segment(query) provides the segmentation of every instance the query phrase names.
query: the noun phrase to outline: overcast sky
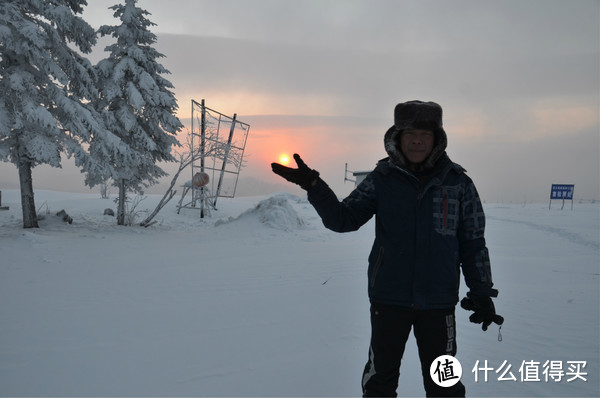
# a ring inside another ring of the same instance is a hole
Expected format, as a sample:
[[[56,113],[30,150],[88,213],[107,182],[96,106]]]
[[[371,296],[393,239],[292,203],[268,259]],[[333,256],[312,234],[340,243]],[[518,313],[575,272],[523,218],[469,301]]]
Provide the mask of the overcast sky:
[[[476,184],[484,201],[548,201],[551,183],[574,183],[576,198],[599,199],[600,73],[600,2],[596,0],[474,0],[384,1],[318,0],[314,1],[238,0],[139,0],[137,5],[149,11],[158,37],[157,49],[165,56],[161,63],[170,71],[180,109],[179,116],[186,125],[190,121],[190,100],[206,99],[207,106],[251,124],[246,152],[248,163],[239,180],[257,179],[269,183],[281,182],[270,170],[270,161],[276,161],[281,153],[300,153],[308,165],[316,169],[341,197],[348,194],[353,184],[343,182],[345,162],[351,170],[369,170],[384,156],[383,134],[393,123],[393,109],[397,103],[415,99],[436,101],[444,108],[444,125],[449,137],[448,153],[452,160],[464,166]],[[64,170],[35,170],[33,187],[82,190],[82,178],[65,163]],[[83,17],[94,27],[117,23],[109,9],[117,0],[90,0]],[[14,187],[18,177],[14,166],[0,165],[0,186]],[[108,42],[104,39],[90,58],[95,63],[104,56],[102,49]]]

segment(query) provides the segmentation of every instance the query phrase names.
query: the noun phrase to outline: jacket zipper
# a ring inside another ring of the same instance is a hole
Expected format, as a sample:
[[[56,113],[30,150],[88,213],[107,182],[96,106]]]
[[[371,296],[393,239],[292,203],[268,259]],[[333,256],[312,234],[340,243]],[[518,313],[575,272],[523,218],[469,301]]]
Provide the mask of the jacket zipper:
[[[383,245],[382,247],[380,247],[379,253],[376,264],[375,264],[371,278],[371,279],[370,285],[372,289],[374,287],[377,274],[383,260],[384,249]]]
[[[443,210],[443,228],[446,228],[447,226],[447,221],[448,203],[448,196],[447,192],[444,193]]]
[[[419,183],[417,197],[417,201],[415,210],[415,214],[417,218],[415,222],[414,237],[415,244],[417,244],[418,238],[418,226],[419,222],[418,217],[421,201],[425,193],[426,188],[423,184]],[[414,258],[412,266],[412,283],[411,300],[412,302],[411,307],[415,309],[417,308],[417,304],[415,302],[416,279],[415,276],[417,271],[416,266],[416,254],[413,248],[413,258]]]

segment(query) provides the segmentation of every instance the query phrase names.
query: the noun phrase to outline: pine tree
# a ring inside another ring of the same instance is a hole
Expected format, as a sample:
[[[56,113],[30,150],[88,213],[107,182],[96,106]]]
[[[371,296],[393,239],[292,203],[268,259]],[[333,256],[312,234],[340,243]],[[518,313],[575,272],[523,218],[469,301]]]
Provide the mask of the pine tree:
[[[110,7],[121,24],[117,26],[102,26],[99,31],[102,36],[111,35],[117,42],[104,49],[111,54],[97,64],[99,95],[96,107],[102,113],[105,126],[128,146],[127,156],[110,156],[111,152],[104,149],[105,143],[100,140],[91,144],[90,151],[94,157],[109,162],[115,172],[110,176],[119,190],[117,218],[119,226],[124,224],[126,196],[128,191],[141,192],[143,188],[155,183],[166,173],[158,166],[158,162],[176,160],[171,153],[172,145],[179,145],[175,134],[184,127],[175,115],[178,106],[172,90],[172,84],[160,75],[170,73],[156,60],[164,56],[151,47],[156,41],[156,37],[148,28],[154,24],[145,17],[150,13],[136,6],[136,0],[126,0],[124,5],[120,4]],[[99,183],[103,176],[89,173],[87,179],[88,184]]]
[[[0,160],[9,161],[16,165],[19,174],[24,228],[38,227],[31,170],[38,165],[45,164],[55,167],[61,167],[61,154],[74,157],[77,165],[85,170],[98,174],[106,173],[103,165],[95,162],[84,149],[84,145],[95,135],[99,138],[106,138],[106,133],[88,102],[97,95],[93,68],[89,61],[78,52],[89,53],[96,41],[96,31],[76,14],[82,13],[86,0],[1,0],[0,8]]]

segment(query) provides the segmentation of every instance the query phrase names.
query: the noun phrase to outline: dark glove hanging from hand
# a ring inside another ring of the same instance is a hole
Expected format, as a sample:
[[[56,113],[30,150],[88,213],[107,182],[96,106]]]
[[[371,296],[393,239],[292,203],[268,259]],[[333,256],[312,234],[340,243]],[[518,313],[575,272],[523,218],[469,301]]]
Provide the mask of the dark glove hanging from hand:
[[[294,154],[294,158],[299,168],[291,168],[275,163],[271,164],[273,172],[284,178],[288,181],[299,185],[302,189],[307,190],[312,187],[320,175],[316,170],[310,169],[303,161],[298,154]]]
[[[462,299],[461,302],[461,307],[466,310],[473,311],[475,312],[468,319],[473,323],[482,324],[482,330],[486,331],[489,325],[493,322],[499,325],[503,325],[504,319],[502,316],[496,314],[495,307],[491,298],[487,297],[470,296]]]

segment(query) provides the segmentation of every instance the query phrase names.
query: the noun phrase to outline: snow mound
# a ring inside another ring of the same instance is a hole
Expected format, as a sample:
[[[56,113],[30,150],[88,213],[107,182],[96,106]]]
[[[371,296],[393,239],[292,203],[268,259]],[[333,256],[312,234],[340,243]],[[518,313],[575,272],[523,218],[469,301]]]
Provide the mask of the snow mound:
[[[289,231],[295,230],[305,225],[305,221],[301,218],[291,204],[289,200],[294,198],[288,194],[277,194],[260,202],[253,208],[247,210],[237,217],[230,217],[226,220],[220,220],[215,223],[215,226],[248,220],[255,220],[267,226],[278,230]]]

